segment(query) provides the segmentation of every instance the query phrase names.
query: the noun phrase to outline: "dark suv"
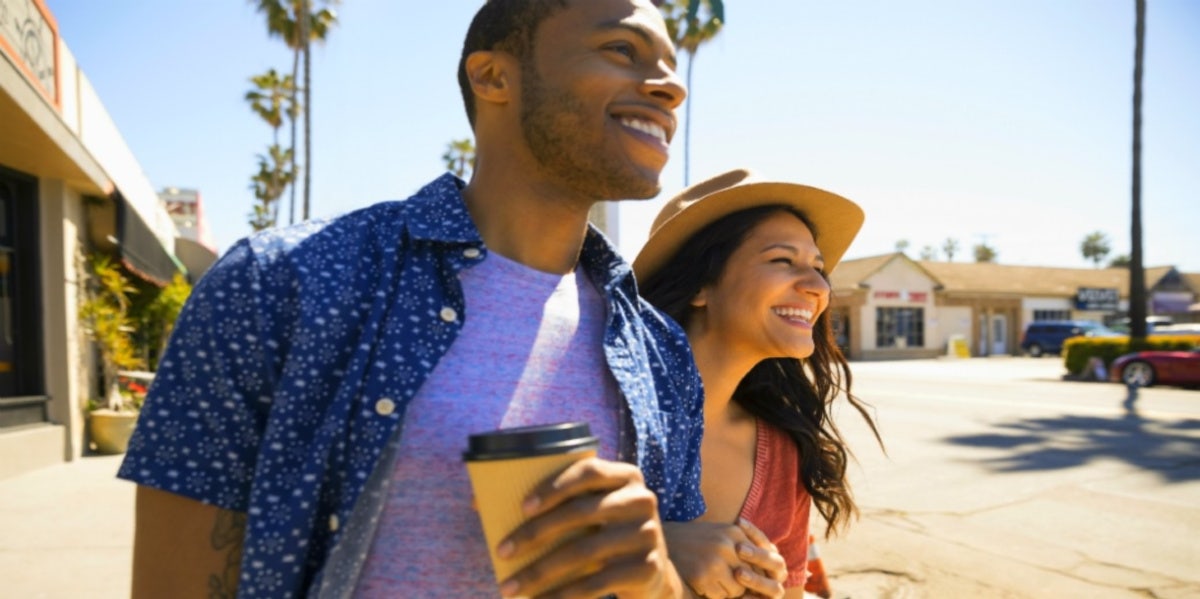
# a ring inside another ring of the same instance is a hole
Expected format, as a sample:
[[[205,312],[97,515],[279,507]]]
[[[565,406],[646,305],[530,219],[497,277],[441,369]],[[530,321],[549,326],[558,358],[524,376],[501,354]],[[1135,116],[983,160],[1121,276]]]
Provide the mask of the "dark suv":
[[[1105,327],[1099,323],[1091,321],[1035,321],[1027,326],[1021,340],[1021,349],[1034,357],[1039,357],[1045,353],[1060,353],[1064,342],[1069,338],[1079,336],[1111,336],[1120,334]]]

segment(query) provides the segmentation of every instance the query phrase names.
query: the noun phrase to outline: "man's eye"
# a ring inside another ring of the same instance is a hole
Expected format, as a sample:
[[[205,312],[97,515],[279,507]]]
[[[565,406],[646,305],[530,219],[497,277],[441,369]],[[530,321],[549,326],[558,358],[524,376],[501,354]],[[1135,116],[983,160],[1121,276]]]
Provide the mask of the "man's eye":
[[[630,59],[635,58],[635,49],[631,44],[625,43],[615,43],[607,46],[607,50],[620,54]]]

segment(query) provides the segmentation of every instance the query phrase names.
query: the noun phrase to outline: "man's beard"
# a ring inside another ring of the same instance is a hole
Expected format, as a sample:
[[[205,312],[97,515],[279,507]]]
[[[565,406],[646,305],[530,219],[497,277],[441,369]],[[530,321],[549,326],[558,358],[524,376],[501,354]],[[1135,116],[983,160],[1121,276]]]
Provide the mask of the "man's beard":
[[[654,197],[660,189],[656,174],[652,179],[622,157],[613,156],[605,145],[603,123],[589,128],[585,105],[569,92],[548,87],[533,69],[527,67],[522,70],[522,100],[521,127],[531,152],[543,171],[563,182],[583,197],[596,200],[641,199]]]

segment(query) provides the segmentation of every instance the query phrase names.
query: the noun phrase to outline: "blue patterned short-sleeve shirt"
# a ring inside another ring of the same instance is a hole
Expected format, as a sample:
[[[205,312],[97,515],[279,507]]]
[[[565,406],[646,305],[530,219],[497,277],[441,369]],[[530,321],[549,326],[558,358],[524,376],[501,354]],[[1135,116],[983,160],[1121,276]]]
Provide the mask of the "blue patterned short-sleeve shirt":
[[[454,340],[471,308],[464,305],[458,273],[485,259],[487,251],[461,197],[461,181],[446,174],[404,201],[383,203],[336,218],[256,234],[235,244],[202,278],[182,312],[162,360],[119,473],[122,478],[248,515],[239,589],[239,597],[303,597],[319,583],[323,567],[383,451],[402,422],[407,405]],[[604,353],[626,403],[631,448],[624,456],[640,466],[648,487],[657,493],[665,520],[691,520],[704,512],[699,486],[699,449],[702,426],[702,387],[684,335],[677,325],[638,298],[630,269],[597,231],[588,232],[580,264],[606,299],[608,312]]]

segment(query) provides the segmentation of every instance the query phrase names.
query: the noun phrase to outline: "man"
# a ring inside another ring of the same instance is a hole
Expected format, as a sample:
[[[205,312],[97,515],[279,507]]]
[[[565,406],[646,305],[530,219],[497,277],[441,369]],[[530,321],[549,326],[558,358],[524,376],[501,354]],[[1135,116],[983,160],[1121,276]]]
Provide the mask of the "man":
[[[405,201],[380,204],[329,221],[313,222],[241,240],[205,275],[182,313],[119,475],[139,483],[133,583],[134,597],[289,597],[293,596],[442,597],[494,596],[497,592],[460,455],[469,432],[563,420],[587,420],[601,440],[601,457],[582,461],[541,485],[524,505],[531,519],[498,545],[499,553],[516,557],[578,532],[571,540],[500,584],[502,596],[669,597],[684,593],[663,541],[661,520],[689,520],[704,512],[698,486],[702,410],[699,380],[681,330],[638,299],[630,269],[585,221],[595,201],[654,197],[685,90],[674,71],[674,52],[660,14],[647,0],[491,0],[480,9],[467,34],[458,76],[477,143],[477,163],[469,185],[444,175]]]

